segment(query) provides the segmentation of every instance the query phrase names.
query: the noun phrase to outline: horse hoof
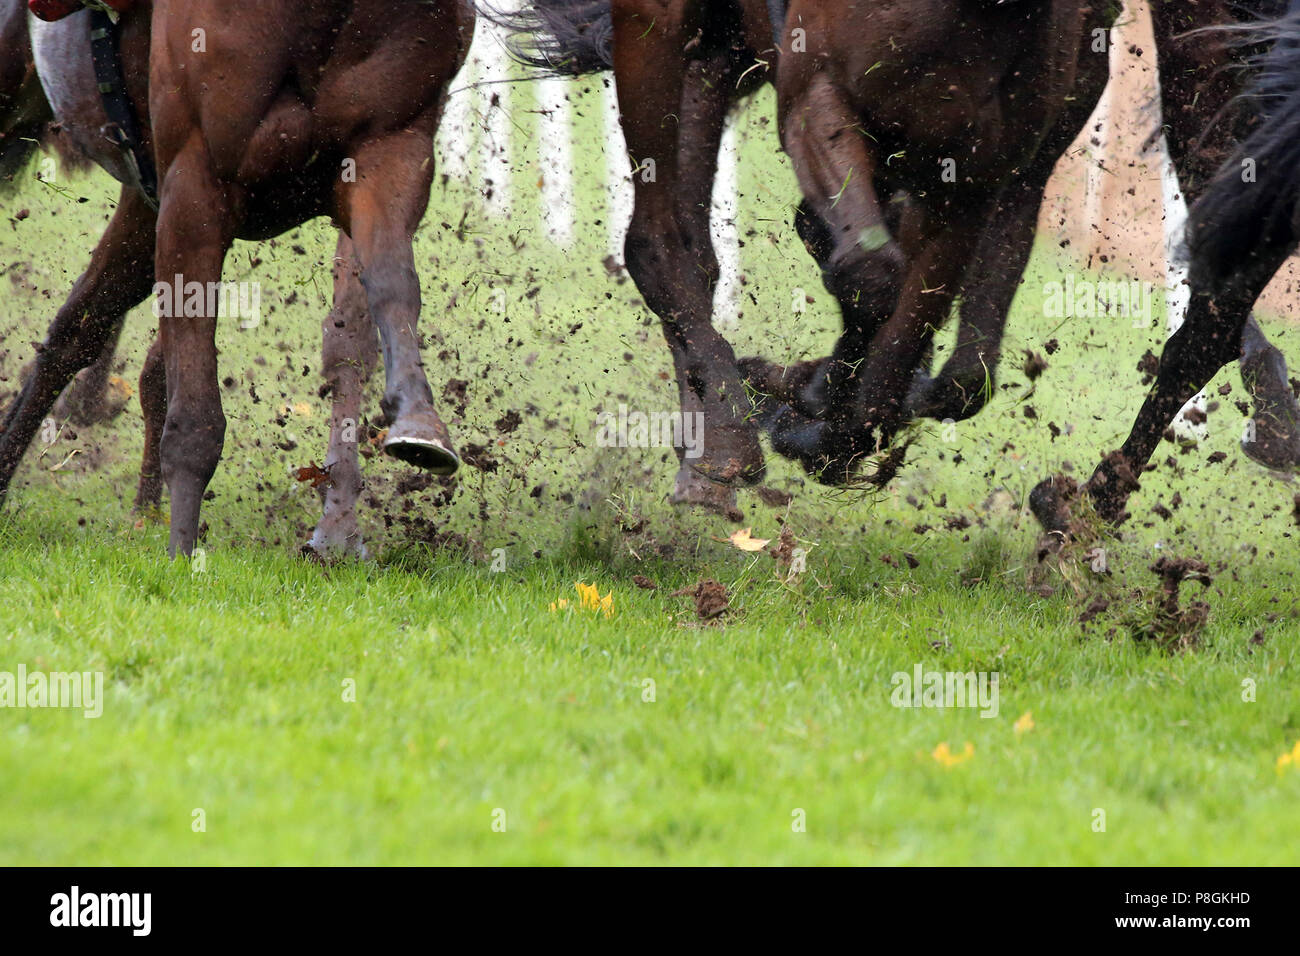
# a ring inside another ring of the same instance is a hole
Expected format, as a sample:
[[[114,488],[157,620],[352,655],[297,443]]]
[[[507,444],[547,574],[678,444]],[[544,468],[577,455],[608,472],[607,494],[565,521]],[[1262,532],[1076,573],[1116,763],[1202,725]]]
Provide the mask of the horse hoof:
[[[755,394],[756,404],[762,405],[765,400],[792,406],[802,414],[812,418],[824,418],[828,413],[828,405],[825,370],[828,359],[802,361],[789,366],[781,366],[759,356],[740,358],[737,363],[742,378]]]
[[[1050,535],[1069,535],[1071,523],[1071,510],[1068,502],[1078,495],[1078,485],[1074,480],[1064,476],[1054,476],[1040,482],[1031,492],[1029,501],[1030,509],[1045,531]]]
[[[326,532],[319,526],[309,541],[300,548],[302,555],[321,563],[328,563],[349,558],[364,561],[369,560],[369,553],[359,532],[354,530],[350,533]]]
[[[1257,334],[1252,336],[1249,325],[1243,335],[1244,348],[1240,361],[1240,370],[1243,384],[1251,396],[1255,407],[1251,426],[1241,440],[1242,450],[1250,459],[1271,470],[1281,472],[1294,472],[1300,469],[1300,410],[1290,384],[1286,362],[1281,352]]]
[[[445,427],[436,416],[400,419],[389,428],[382,446],[384,452],[394,458],[437,475],[446,476],[454,474],[459,469],[460,459],[451,446],[450,438]]]
[[[69,419],[75,426],[85,427],[112,422],[123,412],[129,403],[133,390],[127,382],[118,376],[111,376],[97,393],[82,372],[64,392],[56,403],[51,413],[55,419]]]
[[[715,482],[697,472],[689,465],[682,465],[676,478],[674,490],[670,499],[672,504],[685,507],[699,507],[734,521],[742,521],[744,516],[737,505],[736,489],[731,485]]]

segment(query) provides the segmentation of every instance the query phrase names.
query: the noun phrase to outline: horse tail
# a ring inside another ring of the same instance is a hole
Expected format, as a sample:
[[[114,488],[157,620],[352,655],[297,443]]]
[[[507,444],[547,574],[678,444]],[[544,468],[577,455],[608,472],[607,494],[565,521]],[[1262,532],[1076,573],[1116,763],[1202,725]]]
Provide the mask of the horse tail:
[[[480,11],[486,18],[507,30],[510,35],[506,43],[513,58],[524,65],[555,75],[574,76],[603,72],[612,68],[612,0],[530,0],[517,10],[505,11],[492,8],[487,0],[481,0]]]
[[[1253,24],[1243,33],[1252,42],[1271,42],[1269,49],[1255,60],[1256,75],[1244,96],[1256,101],[1261,121],[1220,169],[1204,194],[1190,212],[1187,229],[1188,249],[1195,261],[1206,264],[1220,278],[1238,271],[1259,245],[1294,245],[1300,234],[1300,0],[1291,0],[1287,14],[1279,19]]]

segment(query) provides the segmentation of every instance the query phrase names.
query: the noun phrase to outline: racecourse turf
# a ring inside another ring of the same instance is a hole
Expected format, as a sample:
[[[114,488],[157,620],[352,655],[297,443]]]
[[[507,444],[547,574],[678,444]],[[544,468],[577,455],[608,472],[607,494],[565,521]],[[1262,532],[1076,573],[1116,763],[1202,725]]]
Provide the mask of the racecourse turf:
[[[1234,367],[1212,382],[1208,434],[1196,444],[1165,442],[1105,557],[1079,550],[1040,564],[1026,494],[1041,477],[1066,469],[1081,477],[1125,435],[1145,391],[1138,360],[1163,339],[1163,304],[1144,328],[1123,317],[1049,317],[1048,283],[1095,280],[1046,234],[1014,307],[1005,362],[988,409],[972,422],[917,427],[901,472],[882,492],[824,490],[773,456],[765,496],[742,492],[743,523],[676,511],[665,502],[676,463],[670,448],[600,448],[595,419],[600,410],[674,411],[677,399],[662,335],[625,274],[607,268],[600,150],[578,148],[578,240],[561,250],[540,235],[538,171],[520,159],[509,219],[482,216],[480,189],[440,179],[418,240],[430,380],[459,445],[475,452],[455,485],[429,481],[379,454],[366,457],[362,519],[373,560],[322,566],[298,556],[318,509],[314,490],[296,472],[322,460],[328,404],[319,395],[319,323],[329,305],[332,238],[327,222],[232,252],[226,278],[262,282],[262,323],[219,330],[228,431],[225,457],[213,483],[200,562],[167,562],[165,521],[129,510],[142,437],[135,397],[113,424],[68,428],[31,449],[0,516],[0,670],[103,672],[103,716],[53,709],[0,709],[0,864],[697,863],[1295,864],[1300,843],[1300,716],[1295,488],[1265,474],[1239,454],[1242,388]],[[762,102],[743,118],[739,223],[744,278],[736,350],[786,360],[825,352],[839,320],[789,222],[795,189]],[[116,190],[103,174],[35,180],[36,166],[15,195],[0,199],[0,390],[6,399],[108,217]],[[925,671],[998,673],[998,711],[893,707],[893,674]],[[1178,611],[1191,621],[1182,637],[1161,637],[1161,582],[1149,568],[1164,555],[1205,561],[1212,583],[1184,582]],[[132,314],[120,351],[119,394],[132,387],[155,324],[147,306]],[[738,528],[803,549],[804,568],[726,540]],[[1262,315],[1264,327],[1295,357],[1296,330],[1287,317]],[[578,83],[579,126],[593,136],[600,108]],[[691,596],[707,579],[727,588],[724,611]],[[1022,368],[1024,349],[1042,355],[1048,368],[1032,383]],[[594,585],[608,607],[585,608],[575,584]],[[525,141],[536,117],[519,108],[515,124]]]

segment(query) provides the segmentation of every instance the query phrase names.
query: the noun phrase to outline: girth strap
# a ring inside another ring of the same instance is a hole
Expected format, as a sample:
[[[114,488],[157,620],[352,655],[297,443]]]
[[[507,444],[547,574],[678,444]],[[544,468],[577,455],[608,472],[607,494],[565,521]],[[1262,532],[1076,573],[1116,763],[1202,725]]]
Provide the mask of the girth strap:
[[[158,180],[153,158],[143,145],[132,104],[123,76],[119,45],[119,28],[104,7],[90,7],[92,57],[98,87],[109,122],[102,131],[122,152],[137,188],[141,190],[150,206],[156,211],[158,207]]]

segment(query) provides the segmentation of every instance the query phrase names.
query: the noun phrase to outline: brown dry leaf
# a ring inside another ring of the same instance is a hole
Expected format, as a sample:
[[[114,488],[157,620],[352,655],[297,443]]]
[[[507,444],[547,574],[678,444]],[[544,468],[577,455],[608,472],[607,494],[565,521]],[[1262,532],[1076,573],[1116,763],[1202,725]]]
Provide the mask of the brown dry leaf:
[[[297,469],[296,476],[297,481],[302,482],[310,481],[313,488],[317,488],[324,484],[329,483],[331,479],[328,471],[320,468],[313,462],[308,466]]]

